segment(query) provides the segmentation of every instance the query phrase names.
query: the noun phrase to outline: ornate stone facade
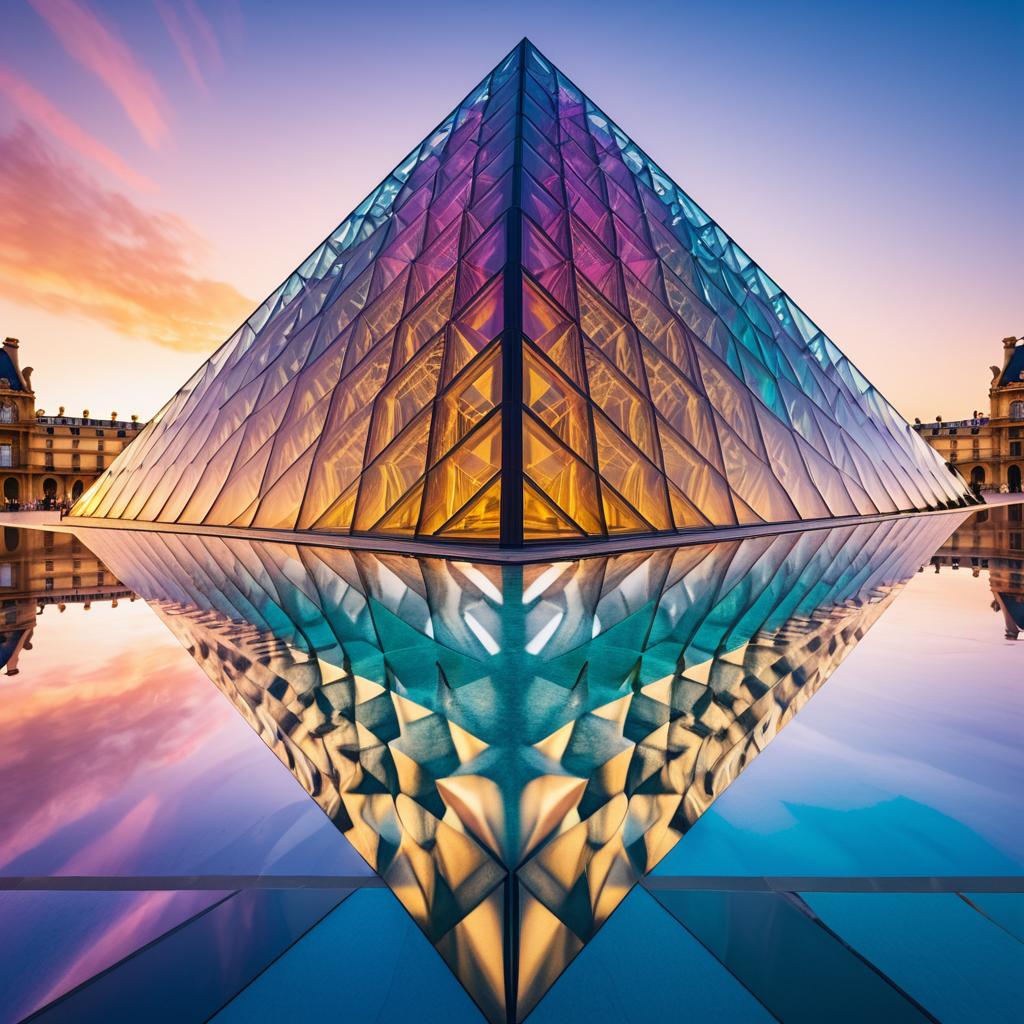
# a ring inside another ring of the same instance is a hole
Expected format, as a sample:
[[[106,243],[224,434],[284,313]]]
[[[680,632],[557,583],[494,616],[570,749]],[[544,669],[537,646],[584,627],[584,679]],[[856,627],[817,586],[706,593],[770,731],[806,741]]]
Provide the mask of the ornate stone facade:
[[[66,416],[62,406],[57,416],[48,416],[36,408],[31,367],[20,368],[18,339],[6,338],[0,351],[0,476],[3,505],[11,510],[34,502],[54,505],[75,500],[145,426],[136,418],[121,421],[114,412],[109,419],[91,418],[87,409],[81,417]]]
[[[990,409],[988,417],[977,414],[970,419],[949,422],[937,420],[933,423],[915,423],[915,429],[950,465],[958,469],[974,489],[1016,493],[1021,492],[1024,472],[1024,346],[1019,338],[1003,338],[1003,366],[991,366],[992,380],[989,393]]]

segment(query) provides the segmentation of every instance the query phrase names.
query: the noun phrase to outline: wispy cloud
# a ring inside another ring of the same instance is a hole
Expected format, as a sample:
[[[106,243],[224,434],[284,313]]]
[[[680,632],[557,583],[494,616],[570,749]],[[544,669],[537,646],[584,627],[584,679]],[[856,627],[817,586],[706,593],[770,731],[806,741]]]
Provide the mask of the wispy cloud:
[[[197,87],[205,94],[209,93],[206,69],[219,70],[223,67],[223,58],[217,34],[212,24],[194,0],[185,0],[183,5],[164,0],[154,0],[154,5],[170,36],[189,75]]]
[[[35,125],[44,128],[78,154],[100,165],[131,187],[143,191],[152,192],[157,189],[155,183],[132,169],[114,152],[87,132],[77,123],[52,104],[49,99],[11,69],[0,65],[0,91],[5,92],[21,113]]]
[[[211,23],[199,6],[196,0],[185,0],[185,9],[192,23],[207,59],[213,67],[220,68],[224,64],[217,35]]]
[[[175,7],[163,0],[155,0],[155,7],[169,34],[189,75],[195,84],[204,94],[208,94],[209,90],[191,39]]]
[[[125,335],[181,350],[209,351],[253,306],[230,284],[197,274],[207,247],[195,230],[178,216],[142,209],[123,194],[105,189],[79,167],[60,158],[27,123],[20,123],[11,134],[0,138],[0,292],[13,301],[90,318]]]
[[[36,11],[43,18],[69,55],[102,81],[119,102],[144,141],[153,148],[158,148],[169,134],[165,115],[167,106],[157,83],[150,73],[139,64],[128,45],[89,8],[79,0],[28,0]]]

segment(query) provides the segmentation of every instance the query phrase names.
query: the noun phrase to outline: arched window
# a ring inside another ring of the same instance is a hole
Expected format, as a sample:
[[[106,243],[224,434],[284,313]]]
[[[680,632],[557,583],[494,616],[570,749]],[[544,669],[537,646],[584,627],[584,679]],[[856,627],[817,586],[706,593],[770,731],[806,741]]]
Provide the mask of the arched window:
[[[16,409],[13,403],[5,401],[0,403],[0,423],[5,423],[7,424],[16,422]]]
[[[1009,415],[1011,419],[1018,420],[1024,419],[1024,401],[1013,401],[1010,405]]]

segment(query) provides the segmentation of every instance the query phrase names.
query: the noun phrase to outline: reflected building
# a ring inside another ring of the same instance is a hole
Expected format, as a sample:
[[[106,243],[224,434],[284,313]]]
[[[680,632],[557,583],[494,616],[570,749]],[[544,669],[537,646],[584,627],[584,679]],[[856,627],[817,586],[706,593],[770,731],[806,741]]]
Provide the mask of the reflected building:
[[[818,689],[950,531],[950,517],[936,516],[536,564],[501,564],[175,533],[85,530],[81,537],[129,587],[146,599],[213,681],[393,891],[491,1021],[521,1021],[631,890]]]
[[[134,599],[134,595],[113,576],[99,558],[71,533],[4,527],[0,556],[0,665],[8,676],[17,674],[22,651],[30,651],[37,618],[48,606],[56,606],[60,613],[69,605],[80,605],[87,612],[96,601],[116,603],[122,599]]]
[[[945,565],[957,570],[969,569],[975,576],[987,571],[992,593],[992,608],[1003,617],[1006,639],[1018,640],[1024,630],[1024,503],[992,506],[973,515],[953,533],[931,559],[937,571]]]

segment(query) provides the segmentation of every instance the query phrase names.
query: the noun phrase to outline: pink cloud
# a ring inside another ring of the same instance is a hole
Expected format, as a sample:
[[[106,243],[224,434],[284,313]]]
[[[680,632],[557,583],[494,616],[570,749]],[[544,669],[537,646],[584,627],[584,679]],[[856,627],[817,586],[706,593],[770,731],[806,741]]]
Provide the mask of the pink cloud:
[[[132,339],[146,340],[175,349],[208,352],[252,309],[252,303],[229,284],[200,274],[207,244],[191,225],[173,214],[143,209],[123,194],[103,188],[79,166],[59,158],[32,128],[23,122],[7,137],[0,137],[0,293],[21,305],[33,305],[51,312],[76,314],[100,323]]]
[[[0,90],[6,93],[22,113],[36,124],[43,127],[77,153],[98,164],[119,178],[126,184],[141,191],[150,192],[156,191],[157,187],[155,183],[131,169],[118,155],[92,136],[50,102],[48,98],[13,71],[0,65]]]
[[[69,55],[101,80],[119,102],[145,142],[153,148],[158,148],[168,136],[168,127],[163,113],[167,106],[155,79],[136,60],[128,45],[100,20],[98,16],[79,0],[29,0],[36,11],[43,18]]]
[[[177,49],[182,62],[196,86],[206,95],[209,91],[190,37],[178,15],[178,11],[169,3],[159,0],[154,0],[157,11]]]
[[[223,62],[218,38],[212,24],[194,0],[185,0],[185,9],[192,22],[202,46],[210,63],[215,67],[219,68],[223,66]]]

